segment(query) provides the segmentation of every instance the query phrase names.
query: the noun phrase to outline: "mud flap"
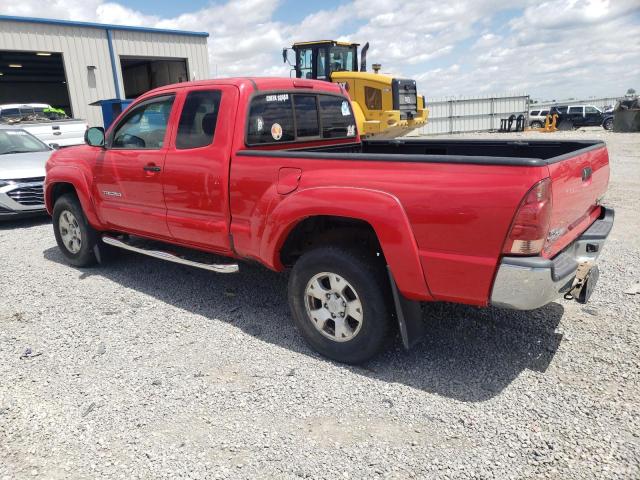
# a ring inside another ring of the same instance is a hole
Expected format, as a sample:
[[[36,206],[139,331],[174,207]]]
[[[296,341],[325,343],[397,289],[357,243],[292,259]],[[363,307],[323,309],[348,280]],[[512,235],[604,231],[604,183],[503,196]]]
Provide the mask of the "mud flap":
[[[585,263],[579,265],[573,285],[570,291],[564,295],[564,298],[568,300],[576,300],[577,302],[582,304],[587,303],[594,290],[599,278],[599,270],[598,266],[586,261]]]
[[[421,341],[425,333],[425,327],[422,318],[422,311],[421,302],[405,299],[398,289],[389,266],[387,266],[388,273],[393,296],[398,324],[404,348],[408,350]]]
[[[599,270],[597,264],[590,269],[590,271],[585,279],[583,287],[575,298],[577,302],[582,304],[587,303],[593,292],[597,283],[599,276]]]

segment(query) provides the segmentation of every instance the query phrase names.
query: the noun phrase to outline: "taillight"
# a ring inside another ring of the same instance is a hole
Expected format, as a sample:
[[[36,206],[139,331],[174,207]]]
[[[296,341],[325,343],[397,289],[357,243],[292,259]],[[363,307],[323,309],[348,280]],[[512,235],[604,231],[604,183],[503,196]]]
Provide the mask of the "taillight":
[[[516,213],[503,248],[503,253],[513,255],[532,255],[540,253],[545,243],[549,228],[552,210],[551,179],[545,178],[536,184],[524,197]]]

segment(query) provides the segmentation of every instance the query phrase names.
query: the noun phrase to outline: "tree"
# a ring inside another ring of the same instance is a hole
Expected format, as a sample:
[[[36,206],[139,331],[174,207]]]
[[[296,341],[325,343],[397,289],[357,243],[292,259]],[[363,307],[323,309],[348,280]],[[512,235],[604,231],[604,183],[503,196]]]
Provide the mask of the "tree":
[[[629,88],[626,93],[628,95],[634,95],[636,94],[636,90],[632,88]]]

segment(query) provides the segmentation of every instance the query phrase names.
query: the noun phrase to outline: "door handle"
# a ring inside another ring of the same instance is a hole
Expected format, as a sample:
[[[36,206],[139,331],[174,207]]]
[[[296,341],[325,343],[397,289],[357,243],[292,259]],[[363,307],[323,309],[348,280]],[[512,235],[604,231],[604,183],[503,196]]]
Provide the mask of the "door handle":
[[[151,172],[159,172],[161,171],[161,167],[154,165],[147,165],[143,167],[143,170]]]

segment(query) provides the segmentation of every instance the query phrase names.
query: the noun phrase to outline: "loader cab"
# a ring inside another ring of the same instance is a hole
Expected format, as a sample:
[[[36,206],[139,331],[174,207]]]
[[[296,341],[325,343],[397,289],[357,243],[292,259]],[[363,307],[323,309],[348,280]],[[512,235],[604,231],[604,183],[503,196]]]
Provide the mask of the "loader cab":
[[[313,79],[331,81],[331,73],[341,71],[358,71],[358,48],[359,44],[333,41],[318,41],[316,42],[303,42],[294,44],[292,49],[295,56],[295,73],[297,78]],[[283,56],[287,61],[287,48],[283,52]]]

